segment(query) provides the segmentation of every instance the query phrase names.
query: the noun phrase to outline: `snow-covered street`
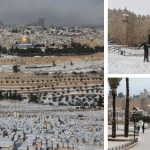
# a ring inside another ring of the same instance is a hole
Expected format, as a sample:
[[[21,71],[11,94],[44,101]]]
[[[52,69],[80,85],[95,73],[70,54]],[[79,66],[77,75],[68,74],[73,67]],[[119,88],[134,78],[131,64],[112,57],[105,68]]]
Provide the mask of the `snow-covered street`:
[[[150,62],[144,62],[143,59],[144,61],[144,56],[141,55],[141,51],[140,49],[139,53],[135,53],[138,54],[140,53],[141,56],[126,56],[122,55],[118,52],[119,53],[109,53],[108,56],[108,73],[111,74],[149,74],[150,72]],[[129,51],[132,53],[132,50]],[[130,50],[126,51],[127,52]]]
[[[150,149],[149,146],[150,133],[150,129],[149,129],[147,130],[146,130],[144,134],[141,132],[140,133],[138,138],[139,142],[138,141],[137,145],[130,149],[131,150],[143,150],[141,149],[145,150],[149,150]]]

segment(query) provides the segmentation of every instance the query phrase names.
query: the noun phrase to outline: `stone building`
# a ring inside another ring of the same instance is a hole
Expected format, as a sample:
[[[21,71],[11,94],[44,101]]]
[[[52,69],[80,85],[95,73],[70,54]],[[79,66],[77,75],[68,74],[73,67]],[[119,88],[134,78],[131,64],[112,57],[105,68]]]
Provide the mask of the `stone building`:
[[[29,48],[35,48],[35,45],[34,44],[30,42],[30,38],[27,36],[22,36],[20,39],[19,43],[18,41],[17,44],[15,46],[16,48],[21,49],[25,49],[25,50]]]
[[[130,96],[129,107],[129,111],[131,112],[133,108],[134,107],[138,108],[142,110],[150,112],[150,94],[145,88],[144,91],[140,93],[140,97],[138,98],[131,98]],[[125,110],[126,103],[126,99],[125,97],[123,98],[116,97],[116,108],[120,110]],[[112,98],[110,95],[108,98],[108,107],[111,108],[112,106]]]
[[[124,10],[119,9],[119,10],[114,9],[114,10],[109,9],[108,12],[108,36],[109,40],[111,40],[117,43],[118,44],[132,46],[138,46],[142,44],[144,42],[146,42],[150,44],[150,17],[149,15],[145,16],[137,15],[134,13],[130,11],[125,8]]]
[[[135,99],[130,99],[129,106],[130,113],[132,111],[133,107],[135,107],[142,110],[146,111],[150,111],[150,106],[149,108],[150,104],[150,98],[145,99],[139,98]],[[126,103],[126,99],[124,98],[118,98],[117,96],[116,101],[116,108],[120,110],[125,110]],[[109,106],[107,107],[111,108],[112,106],[112,98],[109,97],[108,104]]]

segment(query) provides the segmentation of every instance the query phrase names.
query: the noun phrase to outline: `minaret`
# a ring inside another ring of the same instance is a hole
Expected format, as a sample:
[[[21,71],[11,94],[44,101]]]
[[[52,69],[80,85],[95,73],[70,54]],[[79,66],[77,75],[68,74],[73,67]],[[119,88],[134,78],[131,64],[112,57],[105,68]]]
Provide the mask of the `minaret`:
[[[149,93],[145,88],[143,93],[141,93],[141,109],[142,109],[146,111],[148,108],[148,103],[147,102]]]
[[[127,28],[128,24],[128,18],[129,16],[126,12],[126,10],[124,14],[123,12],[123,18],[122,22],[123,20],[124,30],[124,38],[123,43],[126,45],[128,45],[128,38],[127,34],[128,30]]]

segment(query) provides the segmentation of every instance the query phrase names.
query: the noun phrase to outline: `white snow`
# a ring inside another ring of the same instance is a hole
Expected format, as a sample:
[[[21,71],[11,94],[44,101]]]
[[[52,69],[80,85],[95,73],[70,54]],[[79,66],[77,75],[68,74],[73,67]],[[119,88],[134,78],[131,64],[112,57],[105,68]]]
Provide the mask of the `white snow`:
[[[94,70],[98,71],[102,71],[103,65],[104,67],[103,61],[81,61],[77,62],[73,62],[73,65],[70,65],[70,62],[60,63],[62,64],[56,64],[55,68],[54,66],[53,68],[52,64],[48,64],[42,65],[41,64],[37,65],[20,65],[21,72],[24,73],[28,73],[41,72],[45,72],[52,73],[57,72],[70,73],[75,71],[78,72],[86,72]],[[0,72],[13,72],[13,68],[12,70],[13,65],[0,65]],[[38,67],[36,68],[31,68],[33,67]],[[40,67],[42,68],[39,68]]]
[[[145,62],[143,61],[144,59],[144,55],[143,57],[141,56],[124,56],[117,53],[109,53],[108,58],[108,73],[111,74],[149,74],[150,72],[150,62]],[[140,51],[139,53],[141,53]]]
[[[102,150],[104,141],[103,136],[104,129],[103,126],[104,121],[103,117],[104,113],[103,110],[99,111],[56,111],[48,112],[44,109],[40,114],[38,111],[34,111],[34,114],[30,109],[27,113],[31,115],[30,117],[26,116],[25,113],[16,109],[16,111],[23,114],[23,117],[18,117],[13,115],[13,111],[10,116],[6,116],[11,114],[10,113],[0,112],[0,133],[7,131],[8,135],[4,137],[0,137],[0,145],[3,144],[2,146],[5,147],[13,144],[17,147],[17,139],[20,146],[17,148],[21,150],[23,149],[27,149],[27,146],[30,146],[34,144],[39,147],[39,149],[43,147],[47,147],[47,145],[53,145],[53,149],[57,147],[57,144],[67,146],[65,147],[70,147],[66,149],[75,149],[73,147],[77,147],[79,150],[81,145],[85,150],[93,150],[97,149]],[[94,145],[94,138],[97,141]],[[84,138],[86,142],[82,142]],[[77,142],[77,138],[78,140],[80,142]],[[20,138],[17,137],[20,135]],[[46,141],[48,142],[46,145]]]

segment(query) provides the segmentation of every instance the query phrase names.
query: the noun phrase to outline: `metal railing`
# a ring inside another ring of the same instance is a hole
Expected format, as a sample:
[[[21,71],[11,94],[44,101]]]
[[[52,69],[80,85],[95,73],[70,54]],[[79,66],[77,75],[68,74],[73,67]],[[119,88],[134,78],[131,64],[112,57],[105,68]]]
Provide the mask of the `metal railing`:
[[[134,142],[134,140],[121,145],[120,145],[113,147],[107,149],[109,150],[122,150],[132,145],[138,141],[138,138],[136,138]]]
[[[120,48],[112,46],[109,46],[108,50],[109,48],[109,53],[118,53],[122,50]]]
[[[108,50],[109,48],[109,53],[117,53],[124,56],[143,56],[143,54],[135,54],[128,52],[124,50],[120,50],[122,49],[114,46],[109,46]]]

